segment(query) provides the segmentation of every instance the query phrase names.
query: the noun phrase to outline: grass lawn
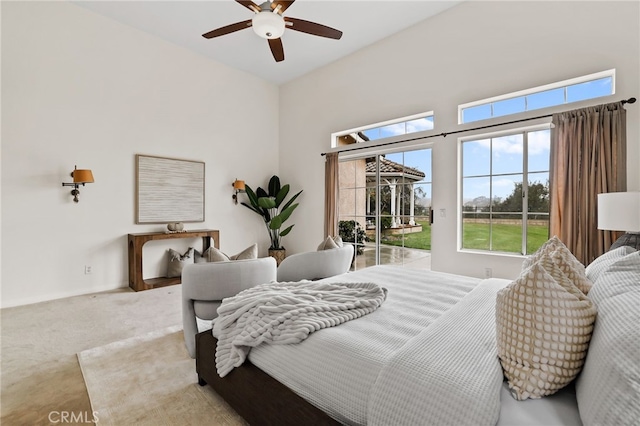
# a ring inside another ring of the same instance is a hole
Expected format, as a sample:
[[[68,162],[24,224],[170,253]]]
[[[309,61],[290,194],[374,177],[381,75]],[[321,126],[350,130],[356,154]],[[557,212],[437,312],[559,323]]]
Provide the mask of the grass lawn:
[[[493,237],[492,240],[492,250],[497,251],[515,253],[520,253],[522,245],[522,229],[520,225],[508,224],[501,224],[497,223],[492,226]],[[489,225],[476,223],[464,223],[463,228],[463,248],[470,249],[474,249],[489,250]],[[532,253],[540,247],[544,242],[548,240],[548,225],[529,225],[527,237],[527,254]]]
[[[415,223],[422,225],[422,231],[418,233],[413,233],[402,235],[390,235],[382,238],[381,244],[396,246],[403,246],[407,248],[411,248],[427,250],[431,250],[431,229],[430,225],[427,221],[423,222],[419,221]],[[404,238],[404,245],[403,242],[403,236]]]
[[[508,224],[494,224],[492,228],[493,232],[493,251],[520,253],[522,244],[522,229],[520,225]],[[381,243],[385,245],[401,246],[418,249],[431,250],[431,228],[428,222],[417,222],[423,226],[422,232],[402,235],[391,235],[384,237]],[[471,249],[489,250],[489,224],[465,223],[463,227],[464,248]],[[527,254],[531,254],[541,246],[548,238],[548,225],[530,225],[528,229],[527,244]]]

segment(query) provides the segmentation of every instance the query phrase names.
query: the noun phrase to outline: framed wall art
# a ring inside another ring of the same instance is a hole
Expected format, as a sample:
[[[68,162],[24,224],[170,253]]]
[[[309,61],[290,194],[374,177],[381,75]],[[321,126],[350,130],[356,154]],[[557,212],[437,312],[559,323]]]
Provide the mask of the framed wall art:
[[[160,157],[136,154],[136,224],[143,224],[182,222],[203,222],[205,215],[204,209],[205,179],[205,163],[203,162]]]

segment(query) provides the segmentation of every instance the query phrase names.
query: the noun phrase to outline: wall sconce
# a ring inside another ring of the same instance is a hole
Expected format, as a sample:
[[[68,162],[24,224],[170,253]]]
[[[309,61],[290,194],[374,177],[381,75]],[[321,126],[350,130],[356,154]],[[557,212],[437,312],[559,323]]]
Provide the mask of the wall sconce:
[[[74,197],[73,201],[76,203],[79,201],[78,196],[81,193],[78,189],[80,184],[84,186],[87,183],[93,183],[94,181],[91,169],[77,169],[77,165],[70,174],[73,179],[73,183],[62,183],[62,186],[72,186],[75,188],[70,192]]]
[[[238,198],[237,194],[243,192],[245,192],[245,182],[242,180],[238,180],[236,179],[232,184],[232,185],[234,189],[234,193],[232,197],[234,201],[235,204],[238,204]]]

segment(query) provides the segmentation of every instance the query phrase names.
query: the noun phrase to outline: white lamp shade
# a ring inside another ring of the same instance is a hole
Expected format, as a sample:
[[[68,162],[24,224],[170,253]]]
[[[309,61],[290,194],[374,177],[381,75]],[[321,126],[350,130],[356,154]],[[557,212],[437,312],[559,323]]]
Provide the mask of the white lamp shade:
[[[252,19],[252,27],[255,33],[261,37],[267,39],[275,39],[279,38],[283,35],[285,28],[285,22],[282,16],[276,13],[269,11],[263,11],[256,14]]]
[[[640,192],[615,192],[611,193],[598,194],[597,198],[598,204],[598,229],[603,230],[634,232],[640,232]]]

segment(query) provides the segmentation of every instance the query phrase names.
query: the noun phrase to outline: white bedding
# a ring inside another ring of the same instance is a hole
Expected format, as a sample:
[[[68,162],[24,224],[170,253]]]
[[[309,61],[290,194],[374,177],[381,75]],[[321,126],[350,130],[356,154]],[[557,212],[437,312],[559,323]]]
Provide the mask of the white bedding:
[[[557,394],[540,400],[517,401],[511,397],[502,376],[495,343],[495,292],[509,284],[508,280],[484,280],[442,273],[405,269],[393,266],[377,266],[324,280],[329,281],[373,282],[388,289],[387,300],[375,312],[333,328],[320,330],[312,334],[302,344],[286,345],[261,345],[252,349],[249,358],[252,363],[342,423],[353,425],[402,425],[461,424],[511,426],[530,425],[581,425],[573,388],[566,388]],[[471,335],[476,349],[464,344],[464,334]]]
[[[405,269],[393,266],[376,266],[359,271],[323,280],[327,282],[372,282],[388,289],[387,299],[380,308],[364,317],[330,329],[319,330],[308,337],[301,345],[262,345],[252,349],[249,358],[251,362],[342,423],[363,425],[367,423],[367,409],[370,393],[381,369],[392,356],[412,338],[420,333],[473,289],[482,280],[443,273]]]
[[[261,344],[294,344],[304,340],[314,331],[342,324],[350,320],[356,319],[374,311],[382,304],[386,297],[386,289],[372,283],[285,282],[259,285],[245,290],[232,297],[224,299],[217,311],[219,315],[214,321],[213,334],[218,340],[216,351],[216,365],[218,374],[222,377],[244,362],[250,349]]]

